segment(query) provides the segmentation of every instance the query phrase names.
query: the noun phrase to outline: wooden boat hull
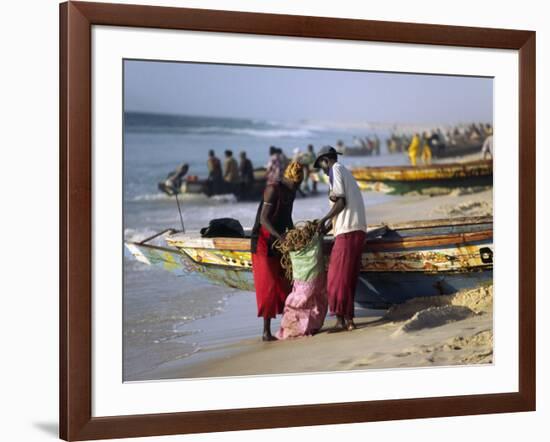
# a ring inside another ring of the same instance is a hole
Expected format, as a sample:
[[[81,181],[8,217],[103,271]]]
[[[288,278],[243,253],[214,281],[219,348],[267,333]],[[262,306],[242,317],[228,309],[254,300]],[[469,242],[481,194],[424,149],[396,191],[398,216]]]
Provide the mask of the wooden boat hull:
[[[347,146],[342,149],[342,153],[347,156],[367,156],[380,155],[380,150],[378,149],[379,150],[372,148],[372,149],[365,147]]]
[[[188,177],[182,184],[180,188],[180,193],[187,194],[203,194],[209,196],[234,194],[239,201],[255,201],[260,199],[266,186],[267,181],[265,174],[265,169],[256,169],[254,172],[254,181],[252,185],[245,186],[240,183],[231,184],[224,182],[220,183],[217,188],[213,189],[207,179],[194,177]],[[163,183],[159,183],[159,189],[172,196],[172,191],[163,188]]]
[[[451,188],[469,186],[491,186],[493,179],[493,166],[492,161],[483,160],[464,163],[436,164],[428,166],[395,166],[356,168],[352,169],[352,173],[362,190],[373,190],[387,193],[400,194],[432,187]]]
[[[360,279],[356,294],[356,302],[363,306],[383,308],[419,296],[429,296],[454,293],[459,290],[492,281],[493,254],[492,235],[492,223],[484,219],[475,218],[468,226],[458,225],[413,227],[402,231],[380,227],[373,228],[362,256]],[[181,275],[205,278],[215,284],[254,292],[249,238],[190,238],[180,234],[167,237],[168,247],[151,245],[146,243],[126,243],[127,254],[145,263],[158,266]],[[328,260],[332,244],[331,238],[325,241],[325,254]],[[421,235],[428,230],[431,235]],[[383,235],[376,233],[384,231]]]
[[[477,142],[475,143],[466,144],[458,145],[452,145],[446,146],[441,149],[432,149],[432,156],[435,158],[448,158],[457,157],[481,152],[482,142]]]

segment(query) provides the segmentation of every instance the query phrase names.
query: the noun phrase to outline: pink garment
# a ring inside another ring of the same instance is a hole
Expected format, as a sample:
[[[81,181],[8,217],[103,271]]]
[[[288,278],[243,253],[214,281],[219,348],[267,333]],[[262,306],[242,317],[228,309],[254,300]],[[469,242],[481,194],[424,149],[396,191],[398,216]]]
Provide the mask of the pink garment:
[[[304,281],[294,280],[292,292],[288,296],[286,300],[280,328],[276,334],[277,339],[284,339],[300,337],[314,334],[320,330],[323,325],[326,315],[328,307],[328,303],[326,291],[326,274],[323,270],[314,278],[309,281]]]

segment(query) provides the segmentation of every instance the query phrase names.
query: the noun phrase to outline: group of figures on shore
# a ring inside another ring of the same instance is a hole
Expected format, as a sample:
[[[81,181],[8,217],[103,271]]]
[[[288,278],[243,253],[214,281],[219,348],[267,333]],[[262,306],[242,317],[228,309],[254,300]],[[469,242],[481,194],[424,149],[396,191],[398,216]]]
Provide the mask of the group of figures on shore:
[[[309,245],[298,251],[301,259],[292,262],[292,282],[282,264],[279,244],[283,244],[297,232],[292,219],[293,204],[298,190],[304,179],[306,166],[293,159],[284,170],[282,178],[267,185],[258,208],[251,239],[252,265],[257,304],[257,316],[263,318],[263,341],[269,341],[311,335],[319,331],[323,324],[328,310],[337,317],[336,325],[330,331],[335,332],[355,329],[354,316],[354,298],[360,270],[360,260],[366,236],[366,214],[361,192],[350,171],[337,161],[338,152],[330,146],[312,162],[312,167],[322,169],[329,178],[329,201],[331,207],[327,214],[314,224],[313,236],[308,237]],[[320,238],[331,230],[335,238],[334,245],[331,252],[328,269],[325,273]],[[271,320],[279,314],[283,315],[279,331],[274,336],[271,331]]]
[[[433,157],[450,156],[454,155],[458,156],[474,152],[480,149],[484,159],[493,156],[493,129],[491,124],[474,123],[456,126],[444,132],[440,127],[410,134],[402,134],[392,133],[386,141],[388,153],[405,153],[408,157],[411,165],[416,166],[419,160],[425,165],[430,165]],[[282,179],[284,171],[291,161],[280,147],[269,146],[269,159],[266,165],[256,169],[245,151],[239,152],[239,162],[234,156],[232,150],[225,150],[223,163],[216,155],[214,150],[209,150],[207,162],[208,175],[203,192],[208,196],[223,194],[234,194],[240,199],[249,200],[258,197],[265,186]],[[294,149],[292,159],[301,165],[304,170],[303,180],[298,187],[298,191],[302,196],[317,192],[318,170],[314,165],[316,156],[313,145],[309,144],[304,152],[299,148]],[[346,155],[380,155],[380,141],[378,135],[362,139],[354,136],[354,147],[345,146],[341,139],[337,143],[337,152]],[[180,193],[182,184],[186,181],[191,182],[199,181],[198,176],[187,176],[189,165],[185,162],[175,170],[169,173],[165,179],[158,184],[159,189],[170,195]]]
[[[452,155],[454,153],[460,155],[459,148],[467,146],[477,146],[482,145],[482,153],[485,158],[492,155],[492,143],[493,129],[491,124],[487,123],[473,123],[466,125],[459,125],[452,128],[448,128],[445,132],[439,127],[421,132],[417,131],[411,134],[403,133],[399,134],[394,131],[386,141],[388,153],[405,153],[408,155],[411,165],[416,165],[419,157],[424,164],[430,164],[432,156]]]

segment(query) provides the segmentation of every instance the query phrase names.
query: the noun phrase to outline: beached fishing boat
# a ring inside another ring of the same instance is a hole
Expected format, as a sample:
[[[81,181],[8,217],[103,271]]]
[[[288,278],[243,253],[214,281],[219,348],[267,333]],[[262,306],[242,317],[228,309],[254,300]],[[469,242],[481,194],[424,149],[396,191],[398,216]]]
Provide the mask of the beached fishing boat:
[[[493,257],[492,217],[472,217],[467,218],[412,222],[389,225],[378,225],[369,227],[361,264],[361,272],[355,301],[363,306],[383,308],[419,296],[451,294],[459,290],[492,281]],[[213,283],[243,290],[254,291],[249,237],[239,238],[203,238],[197,233],[179,233],[171,229],[139,242],[126,241],[127,254],[148,265],[156,265],[183,276],[205,278]],[[334,238],[327,236],[324,241],[325,256],[329,257]]]
[[[463,163],[435,164],[427,166],[393,166],[353,168],[352,173],[362,190],[374,190],[389,193],[399,194],[431,187],[438,187],[449,188],[469,186],[485,186],[492,185],[493,173],[493,164],[491,160],[481,160]]]

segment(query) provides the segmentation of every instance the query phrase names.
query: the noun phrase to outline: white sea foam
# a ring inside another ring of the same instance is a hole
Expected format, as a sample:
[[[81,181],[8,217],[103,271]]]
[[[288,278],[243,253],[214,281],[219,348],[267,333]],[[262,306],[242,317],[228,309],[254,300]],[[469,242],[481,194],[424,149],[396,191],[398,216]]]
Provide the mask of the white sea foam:
[[[257,129],[251,128],[231,128],[211,126],[209,127],[186,128],[186,132],[200,135],[208,135],[212,134],[219,135],[223,135],[248,136],[262,138],[309,138],[313,136],[313,132],[310,130],[302,128]]]
[[[178,194],[178,198],[182,201],[194,203],[202,205],[209,205],[219,203],[233,203],[237,201],[235,195],[230,193],[208,197],[207,195],[198,193],[194,194],[188,193]],[[137,195],[129,200],[133,202],[160,201],[175,201],[175,196],[159,192],[149,194]]]

